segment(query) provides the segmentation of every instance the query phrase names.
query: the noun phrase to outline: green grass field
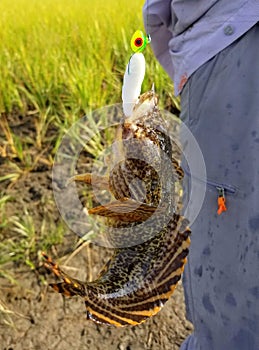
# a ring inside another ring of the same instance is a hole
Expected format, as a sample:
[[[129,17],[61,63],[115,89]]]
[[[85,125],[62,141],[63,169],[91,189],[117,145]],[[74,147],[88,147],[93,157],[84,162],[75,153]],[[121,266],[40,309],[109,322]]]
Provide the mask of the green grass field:
[[[133,0],[103,1],[76,0],[72,2],[67,0],[46,0],[42,1],[34,0],[14,0],[11,7],[9,0],[1,0],[0,5],[0,24],[1,28],[0,41],[0,112],[10,112],[15,105],[25,113],[28,108],[33,108],[42,113],[48,109],[48,114],[66,115],[67,109],[72,113],[76,113],[80,110],[84,111],[120,101],[122,75],[131,53],[129,43],[132,35],[136,29],[143,29],[142,10],[143,1]],[[147,70],[146,77],[143,87],[144,91],[150,87],[154,81],[158,92],[162,97],[166,91],[172,97],[172,86],[166,75],[159,66],[152,54],[150,47],[146,50]]]
[[[50,173],[56,151],[62,137],[71,124],[89,111],[121,101],[121,90],[124,71],[131,54],[130,39],[136,29],[143,29],[142,10],[143,1],[135,0],[99,1],[81,0],[15,0],[10,4],[10,0],[0,0],[0,154],[2,162],[0,176],[1,193],[0,206],[0,274],[12,280],[12,276],[5,266],[10,262],[22,261],[33,269],[38,252],[62,240],[63,229],[52,220],[48,205],[55,205],[53,198],[44,196],[40,200],[39,206],[42,219],[36,221],[29,201],[22,205],[21,192],[15,192],[22,187],[31,174],[35,174],[41,166],[47,166]],[[175,103],[178,107],[178,100],[173,99],[173,87],[171,81],[159,66],[149,46],[145,52],[147,67],[146,75],[143,85],[143,91],[148,90],[154,81],[162,106]],[[17,116],[24,116],[26,123],[33,125],[33,133],[26,136],[18,132],[20,128],[14,128],[12,122]],[[20,200],[20,206],[15,204]]]

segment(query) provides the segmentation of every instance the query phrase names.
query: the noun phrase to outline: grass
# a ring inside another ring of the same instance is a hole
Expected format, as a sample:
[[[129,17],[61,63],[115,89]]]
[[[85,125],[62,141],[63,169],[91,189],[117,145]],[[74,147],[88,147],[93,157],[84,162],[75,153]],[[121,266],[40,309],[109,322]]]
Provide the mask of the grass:
[[[5,153],[7,145],[10,147],[9,156],[20,159],[22,168],[31,171],[35,166],[35,162],[28,149],[36,143],[38,153],[42,150],[48,129],[54,125],[57,131],[52,149],[52,156],[57,149],[61,138],[68,128],[80,117],[89,111],[121,101],[121,93],[122,79],[126,64],[131,54],[130,39],[134,31],[139,28],[143,30],[142,9],[143,1],[135,0],[130,2],[125,0],[111,1],[104,1],[76,0],[72,2],[68,0],[46,0],[42,1],[34,0],[15,0],[10,7],[9,0],[1,0],[0,5],[0,25],[2,29],[0,35],[0,106],[1,120],[6,115],[6,120],[14,110],[18,113],[31,116],[31,121],[36,130],[36,139],[30,139],[24,140],[10,131],[8,121],[2,120],[0,126],[5,135],[4,148],[0,144],[0,153]],[[178,105],[179,101],[173,98],[173,87],[170,80],[160,66],[149,47],[145,50],[147,65],[146,77],[143,84],[143,90],[148,90],[154,82],[163,107],[169,100]],[[52,162],[53,157],[47,160]]]
[[[141,8],[143,1],[135,0],[130,2],[125,0],[111,1],[103,1],[76,0],[72,2],[67,0],[46,0],[42,1],[34,0],[14,0],[11,7],[8,0],[1,0],[0,5],[0,25],[2,29],[0,44],[0,92],[0,112],[11,112],[14,106],[25,112],[32,108],[43,114],[47,108],[51,114],[65,115],[67,110],[72,114],[78,114],[79,110],[84,111],[120,101],[122,76],[127,62],[131,54],[129,44],[131,36],[136,29],[143,29]],[[154,81],[161,97],[166,92],[172,96],[172,86],[169,79],[159,66],[152,54],[149,47],[146,51],[147,69],[147,75],[143,88],[148,89]]]
[[[88,112],[89,118],[87,128],[92,130],[96,127],[89,111],[121,101],[121,89],[124,70],[131,54],[130,39],[136,29],[143,29],[142,10],[143,1],[109,0],[92,1],[88,0],[14,0],[11,7],[9,0],[0,0],[0,113],[0,159],[3,163],[0,174],[0,188],[1,192],[0,205],[0,275],[14,282],[12,273],[7,269],[5,264],[21,262],[35,270],[39,251],[61,242],[65,229],[63,225],[55,223],[49,212],[44,209],[46,204],[43,200],[40,204],[42,209],[40,225],[36,224],[34,214],[29,211],[34,203],[28,203],[22,207],[15,204],[22,200],[13,189],[18,188],[24,178],[42,166],[51,167],[62,136],[74,122]],[[179,107],[179,101],[173,98],[173,85],[154,57],[149,46],[145,51],[147,70],[142,90],[148,90],[154,82],[163,107],[168,103],[168,99]],[[26,137],[13,127],[12,120],[18,116],[26,116],[33,130]],[[89,144],[88,152],[95,157],[103,144],[98,134],[93,145]],[[56,205],[52,199],[52,209]]]

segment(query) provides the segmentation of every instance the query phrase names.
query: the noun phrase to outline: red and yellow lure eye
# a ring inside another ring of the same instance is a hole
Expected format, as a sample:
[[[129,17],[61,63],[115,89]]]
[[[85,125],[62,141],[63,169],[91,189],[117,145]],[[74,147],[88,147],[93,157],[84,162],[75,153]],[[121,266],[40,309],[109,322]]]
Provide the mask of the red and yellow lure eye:
[[[131,39],[131,47],[134,53],[135,52],[140,52],[144,50],[146,46],[150,41],[150,40],[149,36],[145,36],[141,30],[137,30],[133,35]]]

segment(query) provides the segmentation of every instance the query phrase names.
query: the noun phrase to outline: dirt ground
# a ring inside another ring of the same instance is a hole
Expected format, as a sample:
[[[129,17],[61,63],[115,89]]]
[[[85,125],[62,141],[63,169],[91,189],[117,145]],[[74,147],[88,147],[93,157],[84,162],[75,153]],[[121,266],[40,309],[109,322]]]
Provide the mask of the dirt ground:
[[[179,349],[180,344],[192,330],[192,326],[185,318],[185,309],[181,282],[173,296],[158,315],[139,326],[119,329],[95,324],[86,320],[84,304],[83,300],[77,297],[65,298],[57,294],[48,287],[47,283],[55,280],[43,266],[39,251],[35,255],[35,269],[31,269],[22,263],[9,263],[5,268],[14,275],[17,283],[12,283],[5,278],[0,278],[0,304],[11,313],[0,313],[0,350],[18,350],[23,349],[30,350],[45,349],[66,350],[70,349],[115,350],[139,350],[143,349],[174,350]],[[23,213],[25,208],[33,218],[36,229],[40,230],[42,219],[48,215],[55,224],[61,220],[53,198],[51,176],[51,167],[46,163],[39,161],[38,165],[30,172],[20,177],[18,181],[11,184],[8,180],[0,183],[0,190],[2,195],[9,195],[14,198],[5,208],[9,216]],[[83,280],[93,278],[101,268],[107,254],[106,249],[88,244],[65,265],[71,275]],[[33,134],[35,130],[28,116],[26,117],[12,117],[9,124],[13,132],[20,135]],[[75,235],[67,229],[63,243],[51,248],[50,254],[55,257],[61,257],[69,250],[76,239]],[[0,177],[9,172],[10,165],[8,157],[0,157]],[[43,146],[42,159],[46,158],[52,143]],[[0,141],[6,142],[3,133],[0,136]],[[65,264],[65,259],[61,259],[60,265]],[[2,231],[2,237],[9,232]],[[32,155],[38,151],[31,149]],[[54,133],[54,129],[49,131],[50,135]]]

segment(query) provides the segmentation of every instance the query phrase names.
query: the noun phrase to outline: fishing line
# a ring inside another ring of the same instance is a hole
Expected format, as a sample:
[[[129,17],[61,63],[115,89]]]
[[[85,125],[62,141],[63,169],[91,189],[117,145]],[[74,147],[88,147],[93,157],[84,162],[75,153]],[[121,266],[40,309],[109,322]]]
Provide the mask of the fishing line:
[[[146,1],[147,6],[146,19],[146,29],[148,30],[147,34],[147,38],[149,43],[151,42],[151,36],[149,32],[149,0]]]

